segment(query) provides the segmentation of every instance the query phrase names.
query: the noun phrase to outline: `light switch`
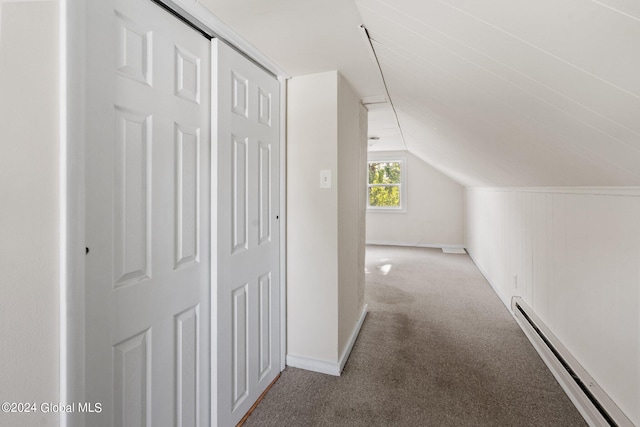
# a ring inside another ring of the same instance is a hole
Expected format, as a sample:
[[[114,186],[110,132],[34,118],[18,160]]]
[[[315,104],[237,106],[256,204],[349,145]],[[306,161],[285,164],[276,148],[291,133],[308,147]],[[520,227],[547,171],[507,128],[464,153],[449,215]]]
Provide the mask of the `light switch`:
[[[321,170],[320,173],[320,188],[324,188],[328,189],[331,188],[331,170]]]

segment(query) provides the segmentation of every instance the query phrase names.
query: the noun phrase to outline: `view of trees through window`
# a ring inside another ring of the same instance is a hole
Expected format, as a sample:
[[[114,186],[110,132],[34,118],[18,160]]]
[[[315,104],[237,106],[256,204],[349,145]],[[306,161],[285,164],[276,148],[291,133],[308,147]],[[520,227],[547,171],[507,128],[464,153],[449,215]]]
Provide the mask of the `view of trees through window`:
[[[401,206],[400,193],[400,189],[402,174],[400,161],[389,161],[387,162],[369,162],[368,181],[368,198],[370,207],[377,207],[398,208]]]

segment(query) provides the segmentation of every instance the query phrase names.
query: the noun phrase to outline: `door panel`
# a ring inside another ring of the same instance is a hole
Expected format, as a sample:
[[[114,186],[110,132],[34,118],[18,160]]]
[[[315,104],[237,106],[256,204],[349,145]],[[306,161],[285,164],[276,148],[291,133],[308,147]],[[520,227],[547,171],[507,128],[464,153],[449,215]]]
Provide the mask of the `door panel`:
[[[258,320],[259,342],[258,350],[259,370],[258,372],[260,381],[272,371],[272,343],[273,337],[272,324],[272,303],[271,299],[273,294],[271,283],[271,274],[268,273],[261,276],[258,280],[258,295],[259,303]]]
[[[176,418],[178,426],[197,426],[200,402],[200,388],[198,383],[200,376],[200,351],[199,347],[201,343],[199,331],[199,306],[189,309],[175,317],[176,342],[176,366],[177,384],[176,407],[177,411]]]
[[[103,403],[103,413],[87,415],[87,426],[207,426],[210,420],[210,324],[210,41],[148,0],[103,0],[87,2],[87,63],[86,230],[87,246],[85,292],[86,325],[85,387],[87,401]]]
[[[279,81],[220,41],[214,41],[214,54],[217,59],[215,100],[217,104],[217,159],[218,225],[217,240],[218,278],[216,299],[217,309],[217,382],[218,425],[235,425],[245,414],[265,389],[279,375],[280,357],[279,218]]]
[[[271,166],[272,159],[271,152],[271,144],[259,140],[258,147],[259,152],[258,165],[258,185],[259,189],[258,214],[258,244],[261,245],[269,242],[271,235],[271,196],[272,198],[271,177],[272,173]]]
[[[151,330],[149,329],[141,333],[113,346],[114,348],[114,417],[115,425],[148,426],[152,418],[150,413],[151,405]]]
[[[245,284],[232,291],[232,343],[231,350],[232,370],[232,408],[234,409],[246,399],[248,394],[249,367],[248,340],[249,317],[248,308],[248,284]]]
[[[232,135],[231,139],[233,144],[232,175],[232,218],[233,240],[232,253],[237,253],[248,248],[248,184],[249,162],[248,153],[249,149],[248,144],[248,138],[242,138]]]

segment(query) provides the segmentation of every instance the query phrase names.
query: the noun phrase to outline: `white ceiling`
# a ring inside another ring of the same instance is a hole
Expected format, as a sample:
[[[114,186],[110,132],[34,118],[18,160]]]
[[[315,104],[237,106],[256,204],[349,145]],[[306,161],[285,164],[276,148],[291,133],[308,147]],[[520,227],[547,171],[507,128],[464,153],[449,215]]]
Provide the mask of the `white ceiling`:
[[[577,186],[640,185],[640,3],[636,0],[486,0],[481,2],[468,0],[200,0],[218,16],[293,76],[338,69],[363,98],[384,95],[384,89],[356,27],[363,22],[370,34],[409,151],[465,185],[520,186]],[[388,132],[389,110],[371,108],[371,131]],[[371,149],[386,149],[387,142],[380,140]],[[397,141],[388,135],[390,147],[398,148]]]
[[[368,146],[369,151],[399,151],[406,150],[394,112],[390,104],[386,102],[380,103],[367,104],[368,114],[368,123],[369,127],[368,132],[369,139]]]
[[[381,82],[360,36],[358,27],[362,22],[354,0],[199,0],[202,4],[208,8],[221,20],[232,28],[293,77],[338,69],[358,94],[365,97],[383,94]]]

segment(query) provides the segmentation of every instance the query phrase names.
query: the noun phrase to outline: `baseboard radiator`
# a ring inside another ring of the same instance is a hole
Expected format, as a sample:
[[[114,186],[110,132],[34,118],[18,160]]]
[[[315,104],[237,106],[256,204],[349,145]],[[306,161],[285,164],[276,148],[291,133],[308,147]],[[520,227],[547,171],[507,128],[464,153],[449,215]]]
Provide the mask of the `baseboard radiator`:
[[[519,297],[512,297],[512,311],[518,323],[532,344],[564,390],[588,424],[593,427],[608,426],[633,427],[634,425],[595,381],[537,316],[529,306]]]

